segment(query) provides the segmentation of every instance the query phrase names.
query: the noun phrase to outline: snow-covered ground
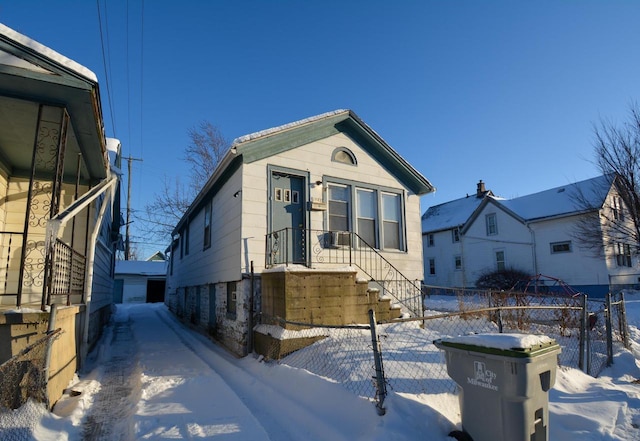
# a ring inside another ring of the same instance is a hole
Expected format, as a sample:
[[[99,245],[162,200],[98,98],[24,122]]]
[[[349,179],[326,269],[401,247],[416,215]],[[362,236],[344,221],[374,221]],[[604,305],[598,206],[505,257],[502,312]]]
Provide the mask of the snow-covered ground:
[[[456,394],[411,395],[391,391],[385,403],[386,415],[379,417],[371,401],[358,397],[338,384],[303,370],[280,364],[262,362],[251,355],[238,360],[203,336],[184,327],[160,303],[131,306],[119,306],[111,324],[90,359],[88,372],[81,374],[71,389],[80,395],[63,397],[52,413],[31,402],[15,412],[0,414],[0,440],[15,440],[143,439],[298,440],[452,440],[446,435],[461,424]],[[639,440],[640,433],[640,294],[630,294],[625,300],[633,346],[631,350],[616,354],[614,364],[595,379],[575,369],[563,367],[558,369],[555,387],[550,392],[550,440]]]

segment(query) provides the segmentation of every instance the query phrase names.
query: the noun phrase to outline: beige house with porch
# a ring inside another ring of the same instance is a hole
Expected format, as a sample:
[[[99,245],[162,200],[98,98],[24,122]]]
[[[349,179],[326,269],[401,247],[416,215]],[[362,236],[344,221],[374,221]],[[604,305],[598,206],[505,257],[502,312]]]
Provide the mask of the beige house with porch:
[[[42,337],[48,326],[50,305],[59,305],[55,328],[62,328],[61,336],[54,342],[52,365],[49,371],[49,393],[53,402],[57,399],[90,348],[99,336],[111,313],[115,251],[119,236],[119,180],[120,142],[105,137],[97,78],[91,71],[47,47],[0,24],[0,364]]]

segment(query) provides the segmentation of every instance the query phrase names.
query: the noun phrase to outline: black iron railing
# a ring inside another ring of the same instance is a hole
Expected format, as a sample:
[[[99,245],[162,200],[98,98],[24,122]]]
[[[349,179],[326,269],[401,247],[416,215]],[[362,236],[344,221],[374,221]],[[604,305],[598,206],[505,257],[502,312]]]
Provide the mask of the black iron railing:
[[[74,250],[70,246],[56,238],[50,258],[50,282],[48,287],[46,301],[43,297],[43,306],[52,304],[52,296],[66,296],[66,304],[69,305],[71,295],[83,295],[85,279],[86,257],[80,253]]]
[[[379,288],[381,297],[389,296],[413,316],[422,316],[423,309],[421,288],[419,284],[409,279],[403,274],[377,250],[371,246],[356,233],[343,231],[336,232],[319,230],[287,228],[266,234],[266,258],[265,267],[269,268],[277,265],[302,264],[308,267],[316,267],[323,264],[344,265],[354,265],[370,278],[370,283],[375,287]]]

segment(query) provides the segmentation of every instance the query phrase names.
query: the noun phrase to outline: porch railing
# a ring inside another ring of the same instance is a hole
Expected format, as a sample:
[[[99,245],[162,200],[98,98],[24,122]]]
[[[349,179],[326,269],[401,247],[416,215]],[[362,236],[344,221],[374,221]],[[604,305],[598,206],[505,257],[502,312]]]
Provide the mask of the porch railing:
[[[319,230],[286,228],[266,234],[266,258],[265,267],[269,268],[276,265],[301,264],[313,268],[323,264],[344,265],[352,265],[357,267],[370,278],[372,284],[380,289],[381,295],[390,297],[413,316],[423,316],[422,294],[420,284],[409,279],[403,274],[387,259],[377,250],[370,245],[356,233],[343,231],[335,232]],[[294,247],[298,247],[298,252],[293,252]]]
[[[71,295],[82,295],[84,290],[85,279],[86,257],[73,249],[68,245],[59,239],[56,239],[50,259],[50,280],[46,294],[46,300],[43,294],[43,305],[50,305],[52,301],[52,296],[66,296],[66,304],[71,305]]]
[[[70,304],[72,295],[83,295],[85,280],[86,257],[59,239],[54,242],[50,255],[46,259],[46,275],[41,272],[38,276],[40,283],[32,283],[28,286],[43,286],[41,306],[51,305],[52,296],[66,296],[66,304]],[[0,231],[0,297],[15,297],[15,307],[22,307],[23,287],[25,273],[20,271],[21,266],[24,266],[22,244],[23,233],[15,232]]]

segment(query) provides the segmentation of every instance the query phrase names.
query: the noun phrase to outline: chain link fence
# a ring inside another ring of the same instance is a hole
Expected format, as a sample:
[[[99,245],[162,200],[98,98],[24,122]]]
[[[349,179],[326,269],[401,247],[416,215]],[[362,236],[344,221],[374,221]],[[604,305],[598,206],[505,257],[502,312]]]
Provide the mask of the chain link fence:
[[[621,350],[628,335],[622,295],[611,296],[611,300],[587,302],[586,296],[555,296],[540,294],[456,290],[453,294],[441,292],[425,297],[426,314],[420,318],[401,319],[370,325],[328,326],[291,322],[278,318],[262,317],[261,332],[274,336],[270,350],[279,356],[271,357],[279,363],[306,370],[341,384],[356,394],[376,401],[380,409],[387,389],[398,393],[419,394],[451,393],[456,391],[456,385],[448,376],[442,352],[433,345],[434,340],[472,333],[520,332],[547,335],[556,340],[562,348],[558,361],[561,366],[575,367],[597,377],[612,362],[614,350]],[[376,381],[380,372],[383,376],[383,382]]]
[[[47,389],[49,352],[53,343],[62,333],[62,329],[57,329],[46,334],[37,341],[27,347],[0,366],[0,432],[2,441],[27,441],[33,439],[33,427],[48,407]]]
[[[47,395],[46,391],[47,381],[47,352],[50,348],[53,341],[59,337],[62,331],[59,329],[45,335],[34,343],[28,346],[19,353],[0,365],[0,408],[11,409],[16,409],[20,407],[30,398],[38,402],[47,403]]]

